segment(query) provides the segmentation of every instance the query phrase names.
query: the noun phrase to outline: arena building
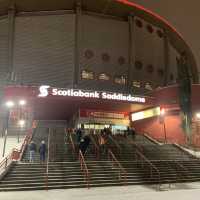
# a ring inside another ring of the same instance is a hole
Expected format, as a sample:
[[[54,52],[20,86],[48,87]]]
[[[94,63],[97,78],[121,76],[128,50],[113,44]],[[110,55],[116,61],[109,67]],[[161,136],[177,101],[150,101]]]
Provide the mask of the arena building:
[[[159,189],[162,184],[178,183],[195,182],[200,181],[199,160],[181,145],[200,148],[200,116],[198,74],[198,69],[196,59],[190,47],[179,32],[170,23],[160,16],[135,3],[124,0],[28,0],[2,0],[0,4],[0,98],[1,102],[0,125],[2,130],[3,154],[4,158],[7,137],[12,135],[17,136],[19,143],[21,135],[25,138],[20,149],[14,149],[0,164],[0,191],[36,190],[47,189],[64,189],[69,188],[153,184],[157,184]],[[47,145],[46,158],[41,159],[41,144]],[[81,146],[81,142],[87,139],[91,142],[84,151]],[[39,153],[30,145],[34,143],[40,148]],[[78,137],[79,131],[83,131],[82,139]],[[34,151],[36,155],[34,160]]]
[[[81,123],[92,124],[92,128],[96,124],[101,128],[105,125],[115,124],[117,128],[124,129],[131,124],[131,113],[158,106],[163,107],[155,96],[155,92],[158,88],[176,85],[179,79],[177,65],[177,60],[181,60],[183,53],[186,58],[188,72],[193,83],[198,83],[198,76],[196,62],[190,48],[173,26],[159,16],[133,3],[126,1],[107,1],[101,0],[93,2],[88,0],[79,1],[72,0],[55,2],[51,1],[45,2],[5,1],[1,5],[0,11],[1,15],[0,24],[0,70],[2,86],[10,85],[4,93],[4,100],[13,100],[23,98],[30,99],[34,96],[35,100],[28,100],[34,114],[33,118],[37,120],[67,120],[69,126],[76,126]],[[53,88],[48,103],[37,92],[46,92]],[[84,97],[84,91],[89,91],[85,98],[81,98],[74,104],[72,96]],[[95,119],[89,115],[95,112],[100,116]],[[118,113],[127,113],[119,118]],[[31,91],[38,90],[33,95]],[[60,98],[53,98],[53,96],[60,96]],[[73,95],[73,89],[77,94]],[[115,116],[112,120],[110,115]]]

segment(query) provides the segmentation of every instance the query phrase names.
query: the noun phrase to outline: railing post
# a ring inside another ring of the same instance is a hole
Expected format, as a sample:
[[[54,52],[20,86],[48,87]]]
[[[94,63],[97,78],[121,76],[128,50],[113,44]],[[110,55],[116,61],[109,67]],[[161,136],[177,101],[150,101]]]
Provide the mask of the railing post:
[[[5,168],[6,169],[8,161],[8,158],[6,156]]]
[[[45,175],[46,179],[45,181],[46,183],[46,190],[48,190],[48,179],[49,165],[49,158],[50,144],[50,132],[51,134],[50,130],[51,131],[49,127],[48,140],[48,147],[47,147],[48,149],[47,153],[48,151],[47,158],[46,171],[46,177]]]

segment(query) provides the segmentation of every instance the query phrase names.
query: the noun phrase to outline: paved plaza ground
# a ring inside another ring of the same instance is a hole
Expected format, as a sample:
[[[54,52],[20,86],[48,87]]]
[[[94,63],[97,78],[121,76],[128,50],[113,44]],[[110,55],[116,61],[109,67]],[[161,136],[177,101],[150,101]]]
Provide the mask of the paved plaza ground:
[[[172,185],[172,188],[169,190],[165,185],[162,191],[157,191],[153,188],[146,187],[142,186],[137,186],[115,187],[95,188],[87,189],[75,189],[61,190],[39,191],[15,192],[0,192],[0,199],[3,200],[61,200],[175,200],[173,199],[182,200],[194,200],[199,199],[200,193],[200,183],[196,183],[194,184],[188,184]]]

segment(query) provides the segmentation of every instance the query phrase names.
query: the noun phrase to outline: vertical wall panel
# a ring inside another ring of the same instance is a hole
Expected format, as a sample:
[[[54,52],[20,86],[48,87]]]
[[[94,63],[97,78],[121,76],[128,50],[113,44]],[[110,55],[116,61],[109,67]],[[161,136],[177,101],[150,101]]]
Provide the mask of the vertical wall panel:
[[[144,82],[149,81],[153,83],[156,85],[163,84],[164,76],[159,76],[158,71],[159,69],[163,69],[163,71],[165,67],[164,62],[164,45],[163,38],[158,37],[157,33],[155,32],[159,29],[158,28],[151,25],[153,27],[154,31],[153,33],[149,33],[147,29],[147,27],[148,23],[136,17],[136,21],[138,19],[142,22],[143,26],[141,27],[137,27],[139,26],[135,25],[134,35],[136,52],[135,53],[135,59],[141,61],[143,64],[143,69],[139,71],[135,69],[134,70],[134,74],[133,76],[135,80],[139,79]],[[152,73],[147,72],[146,67],[151,64],[154,68],[154,72]]]
[[[6,79],[8,76],[8,34],[8,20],[7,15],[4,19],[0,19],[0,104],[2,104],[3,96],[3,89],[6,84]],[[1,136],[3,133],[3,126],[5,122],[5,119],[6,113],[3,107],[4,106],[0,106],[0,126]]]
[[[75,16],[71,14],[66,15],[33,16],[19,17],[16,18],[15,31],[14,58],[14,70],[16,71],[17,79],[19,83],[35,85],[44,84],[49,84],[53,86],[66,87],[71,86],[73,81],[74,59],[74,40],[75,30],[74,26]]]
[[[8,57],[8,19],[1,19],[0,22],[0,78],[5,78],[6,73],[7,75],[8,69],[8,59],[7,61]]]
[[[168,79],[170,84],[176,83],[177,75],[177,63],[176,59],[178,56],[178,59],[180,55],[179,54],[174,47],[172,47],[171,43],[169,46],[169,56],[170,54],[169,58],[170,56],[169,63],[169,75],[172,74],[173,74],[174,79],[172,80],[170,80],[170,76]]]
[[[125,90],[125,86],[120,86],[116,84],[113,84],[113,80],[115,75],[127,75],[128,67],[128,22],[114,20],[105,18],[83,15],[81,19],[81,41],[80,72],[84,69],[94,71],[96,75],[96,80],[99,73],[107,73],[113,79],[110,81],[80,81],[80,85],[83,87],[98,87],[99,89],[116,90],[120,89]],[[93,51],[94,55],[91,59],[87,59],[84,54],[87,49]],[[102,61],[102,54],[107,53],[111,59],[107,62]],[[125,57],[125,64],[121,65],[119,64],[118,60],[120,56]]]

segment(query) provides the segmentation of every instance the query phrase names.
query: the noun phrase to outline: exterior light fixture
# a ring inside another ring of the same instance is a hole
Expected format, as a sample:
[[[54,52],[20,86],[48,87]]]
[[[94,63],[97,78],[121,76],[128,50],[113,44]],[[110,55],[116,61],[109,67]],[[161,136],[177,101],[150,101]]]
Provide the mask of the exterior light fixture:
[[[162,116],[165,115],[165,109],[163,108],[161,108],[160,113]]]
[[[26,105],[26,101],[24,100],[20,100],[19,103],[20,106]]]
[[[19,123],[19,126],[23,127],[25,124],[25,120],[19,120],[18,125]]]
[[[10,108],[14,106],[14,102],[12,101],[8,101],[5,103],[6,107]]]
[[[196,118],[200,120],[200,112],[198,113],[196,113]]]

